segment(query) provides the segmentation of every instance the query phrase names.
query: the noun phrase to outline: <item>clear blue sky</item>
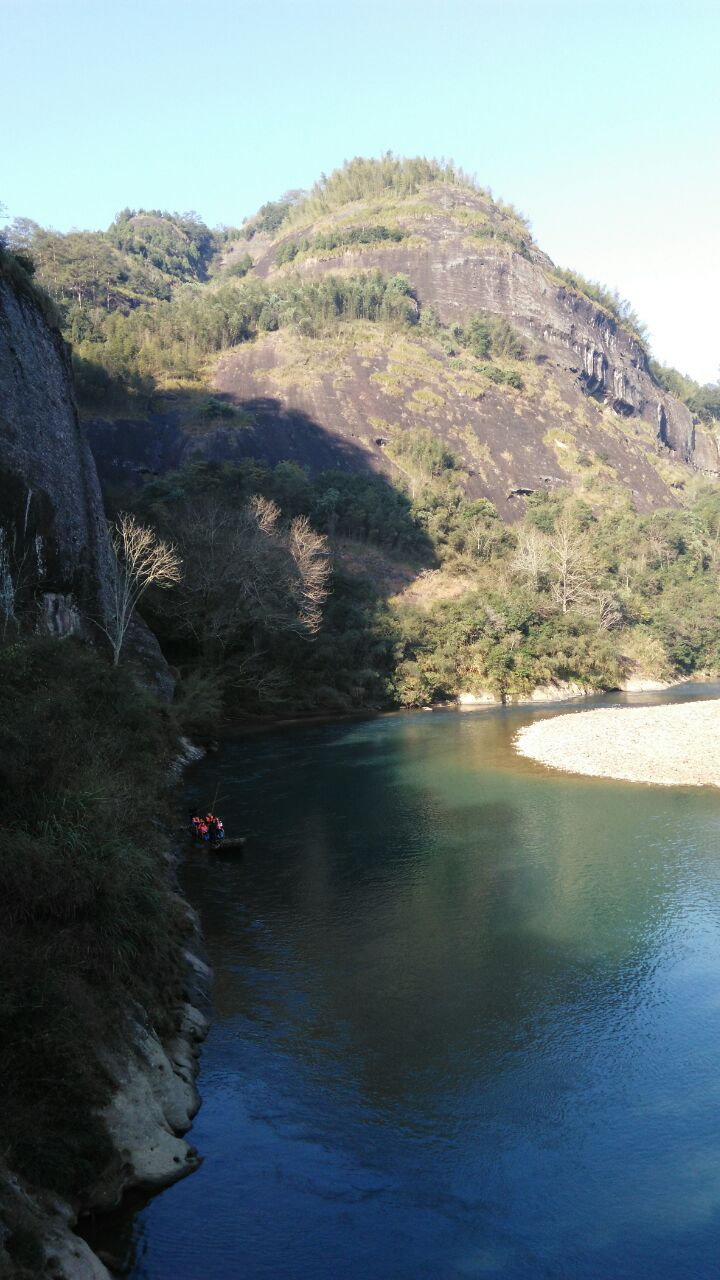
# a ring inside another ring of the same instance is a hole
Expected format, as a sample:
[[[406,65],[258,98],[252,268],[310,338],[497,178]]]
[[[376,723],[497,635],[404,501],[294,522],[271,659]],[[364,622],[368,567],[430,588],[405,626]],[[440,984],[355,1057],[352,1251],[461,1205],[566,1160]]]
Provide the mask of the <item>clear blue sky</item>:
[[[720,351],[716,317],[720,287],[717,223],[720,195],[718,166],[720,3],[713,0],[353,0],[0,0],[1,78],[0,198],[11,216],[24,215],[59,229],[105,227],[124,205],[198,211],[210,224],[238,222],[265,200],[311,182],[355,154],[446,154],[529,215],[538,241],[556,261],[619,288],[649,325],[657,355],[704,381],[717,379]]]

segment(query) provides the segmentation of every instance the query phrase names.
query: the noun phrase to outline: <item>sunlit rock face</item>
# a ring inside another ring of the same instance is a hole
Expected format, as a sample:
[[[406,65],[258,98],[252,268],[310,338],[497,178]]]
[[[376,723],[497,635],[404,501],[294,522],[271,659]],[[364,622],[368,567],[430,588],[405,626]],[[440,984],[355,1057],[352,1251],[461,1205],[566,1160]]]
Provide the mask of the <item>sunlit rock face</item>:
[[[650,375],[643,346],[601,308],[551,278],[553,263],[530,239],[518,248],[507,235],[511,222],[483,193],[451,188],[429,188],[397,209],[397,221],[410,235],[409,240],[385,249],[354,247],[351,256],[341,250],[318,261],[307,260],[299,265],[301,271],[324,272],[352,265],[376,267],[386,272],[400,272],[409,275],[422,304],[430,304],[445,323],[464,319],[474,311],[485,310],[507,317],[519,331],[575,356],[567,364],[591,394],[600,391],[608,402],[628,411],[641,412],[660,403],[667,407],[679,434],[690,429],[691,414],[657,386]],[[271,273],[277,248],[273,244],[260,253],[254,270],[261,276]],[[473,218],[484,218],[495,236],[476,238],[471,231]],[[363,209],[354,215],[351,205],[336,221],[363,221]],[[312,236],[314,228],[303,228],[302,234]]]
[[[105,620],[112,558],[95,464],[79,422],[74,400],[69,352],[59,333],[48,322],[33,294],[0,277],[0,629],[14,623],[29,624],[63,637]]]
[[[403,478],[387,447],[393,428],[426,428],[439,437],[458,460],[462,484],[470,497],[489,497],[507,520],[521,515],[529,493],[568,487],[601,504],[603,486],[624,489],[640,512],[674,504],[695,469],[714,477],[720,474],[720,455],[714,433],[696,423],[688,409],[654,382],[644,346],[614,315],[565,283],[516,217],[478,190],[431,185],[406,198],[395,194],[350,203],[310,223],[238,241],[226,254],[226,265],[250,254],[254,275],[270,284],[293,274],[311,278],[372,270],[408,277],[424,323],[394,334],[381,325],[357,323],[320,337],[285,327],[223,352],[209,373],[211,391],[239,410],[243,424],[211,423],[185,431],[181,412],[158,415],[150,423],[90,422],[90,438],[102,475],[125,482],[182,464],[197,454],[217,462],[260,456],[272,464],[288,459],[315,471],[330,468],[377,471],[402,484]],[[526,342],[526,356],[517,366],[522,388],[499,384],[433,338],[430,313],[443,325],[462,324],[479,311],[504,318]],[[392,227],[402,238],[316,250],[316,238],[364,225]],[[302,239],[311,246],[284,264],[283,250]]]

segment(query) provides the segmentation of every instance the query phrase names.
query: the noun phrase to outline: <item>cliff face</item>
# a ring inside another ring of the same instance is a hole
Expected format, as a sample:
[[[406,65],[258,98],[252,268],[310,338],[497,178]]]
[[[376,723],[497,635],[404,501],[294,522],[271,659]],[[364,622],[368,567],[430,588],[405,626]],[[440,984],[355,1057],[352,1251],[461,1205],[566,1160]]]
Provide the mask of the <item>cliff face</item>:
[[[720,448],[713,432],[693,425],[693,417],[687,407],[657,386],[650,371],[643,346],[606,311],[553,278],[553,262],[529,240],[520,245],[502,236],[510,222],[484,194],[450,187],[429,188],[396,210],[397,224],[410,234],[404,242],[390,247],[344,250],[307,258],[292,269],[315,275],[338,270],[371,268],[408,275],[422,306],[432,306],[442,323],[461,322],[479,309],[504,317],[552,362],[554,378],[568,394],[574,387],[622,416],[644,420],[652,429],[659,445],[670,450],[679,460],[713,474],[720,474]],[[311,237],[326,224],[307,226],[271,244],[259,237],[241,248],[255,258],[255,271],[262,279],[273,275],[278,245],[299,235]],[[361,222],[369,211],[357,205],[333,217],[334,224]]]
[[[18,267],[0,251],[0,640],[16,626],[43,628],[59,636],[94,632],[95,624],[108,621],[114,562],[94,459],[78,420],[68,348],[49,316],[47,304]],[[199,1102],[193,1083],[197,1045],[206,1031],[205,1017],[190,1001],[203,996],[210,970],[188,951],[186,959],[193,973],[184,980],[183,1000],[167,995],[175,1031],[165,1044],[146,1026],[147,1016],[139,1006],[127,1007],[126,1043],[111,1050],[87,1034],[86,1059],[96,1059],[114,1082],[113,1097],[101,1113],[108,1139],[95,1184],[85,1196],[89,1207],[109,1207],[130,1187],[159,1187],[184,1176],[197,1167],[195,1152],[178,1135],[187,1131]],[[81,1204],[27,1184],[5,1165],[6,1151],[0,1152],[0,1277],[51,1275],[68,1280],[109,1280],[109,1271],[71,1229]],[[174,685],[154,637],[140,620],[134,621],[127,647],[140,677],[167,695]],[[77,1006],[94,1008],[90,988],[83,987],[82,965],[77,956],[92,948],[92,912],[82,903],[77,909],[85,934],[67,982],[76,992]],[[165,872],[168,899],[174,901],[174,868],[169,855]],[[19,836],[20,861],[28,854]],[[83,1021],[69,1001],[70,1014]],[[197,922],[190,918],[191,932],[197,933]],[[8,848],[19,839],[13,830]]]
[[[63,636],[106,618],[112,557],[96,469],[75,408],[69,352],[59,332],[48,325],[41,306],[30,289],[19,287],[8,274],[0,272],[0,627],[37,618],[47,629]]]
[[[407,277],[418,302],[421,324],[398,331],[380,323],[344,322],[319,339],[289,325],[224,351],[207,369],[208,387],[241,411],[237,425],[225,419],[201,424],[183,411],[182,396],[149,422],[90,422],[89,435],[102,475],[120,483],[183,464],[197,453],[215,462],[260,456],[273,463],[289,458],[313,471],[329,468],[378,471],[404,483],[402,469],[392,457],[393,431],[422,427],[437,435],[458,459],[467,494],[491,499],[508,520],[523,512],[522,498],[531,492],[569,487],[593,504],[603,504],[610,489],[625,489],[640,512],[674,504],[693,471],[720,476],[720,453],[717,434],[696,422],[687,407],[656,385],[643,344],[606,308],[561,280],[549,258],[535,245],[521,219],[480,191],[432,183],[407,197],[393,193],[349,203],[270,235],[262,231],[229,247],[224,263],[226,270],[251,255],[254,276],[271,288],[289,275],[313,278],[374,270]],[[450,344],[433,329],[432,315],[442,327],[463,324],[480,311],[506,320],[527,343],[524,360],[508,360],[515,382],[496,376],[503,371]]]

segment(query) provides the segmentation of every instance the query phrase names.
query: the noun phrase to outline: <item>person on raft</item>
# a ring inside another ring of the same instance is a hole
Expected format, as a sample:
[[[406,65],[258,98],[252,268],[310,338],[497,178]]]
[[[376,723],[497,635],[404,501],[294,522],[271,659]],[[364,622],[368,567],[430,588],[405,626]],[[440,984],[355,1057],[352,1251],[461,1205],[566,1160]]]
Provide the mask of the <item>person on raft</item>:
[[[222,820],[209,812],[204,819],[194,810],[190,812],[190,832],[195,841],[199,843],[208,842],[215,848],[224,838],[225,834]]]
[[[208,813],[205,818],[205,823],[208,829],[210,842],[212,847],[216,847],[224,838],[225,834],[223,824],[220,818],[215,815]]]
[[[207,826],[196,810],[191,810],[189,819],[190,833],[195,841],[200,842],[209,838],[209,834]]]

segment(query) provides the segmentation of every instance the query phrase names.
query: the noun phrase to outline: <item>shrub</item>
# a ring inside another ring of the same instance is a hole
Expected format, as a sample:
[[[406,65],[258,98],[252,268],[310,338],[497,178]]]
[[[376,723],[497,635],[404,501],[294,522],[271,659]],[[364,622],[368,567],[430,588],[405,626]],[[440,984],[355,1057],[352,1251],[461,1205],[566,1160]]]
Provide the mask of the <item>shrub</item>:
[[[162,795],[175,736],[172,716],[135,685],[131,677],[76,641],[32,640],[0,649],[0,786],[4,798],[0,839],[0,966],[4,977],[0,994],[0,1127],[9,1164],[31,1181],[70,1194],[91,1182],[109,1152],[108,1138],[94,1110],[107,1099],[110,1085],[103,1062],[107,1049],[122,1043],[129,1009],[142,1007],[157,1030],[171,1029],[173,997],[180,994],[184,920],[165,881]]]

